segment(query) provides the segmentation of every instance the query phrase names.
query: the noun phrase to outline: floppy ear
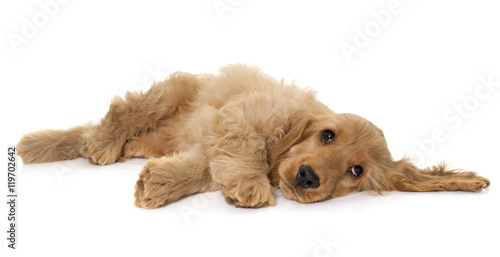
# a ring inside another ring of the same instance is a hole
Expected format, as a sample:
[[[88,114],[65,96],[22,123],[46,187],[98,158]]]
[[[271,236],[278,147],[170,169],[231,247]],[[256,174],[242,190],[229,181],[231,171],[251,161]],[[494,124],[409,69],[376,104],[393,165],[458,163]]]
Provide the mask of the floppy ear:
[[[304,135],[303,135],[305,130],[311,122],[310,120],[300,120],[292,125],[291,129],[287,132],[279,142],[268,150],[268,160],[271,170],[271,174],[278,174],[274,171],[276,171],[284,155],[291,147],[299,142],[303,139]],[[271,178],[272,183],[274,178]],[[276,178],[279,180],[279,177]]]
[[[389,174],[389,180],[390,190],[405,191],[417,191],[421,192],[426,191],[472,191],[470,192],[480,191],[490,185],[490,181],[483,177],[477,176],[476,173],[472,172],[457,170],[447,170],[445,164],[438,165],[421,170],[417,168],[407,159],[403,159],[393,163],[393,170],[387,174]]]

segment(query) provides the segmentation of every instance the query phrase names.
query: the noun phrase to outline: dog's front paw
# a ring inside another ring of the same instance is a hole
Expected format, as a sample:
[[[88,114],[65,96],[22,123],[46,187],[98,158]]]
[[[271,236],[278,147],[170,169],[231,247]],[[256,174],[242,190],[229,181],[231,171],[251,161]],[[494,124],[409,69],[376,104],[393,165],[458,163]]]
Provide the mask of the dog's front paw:
[[[226,200],[229,204],[233,204],[237,207],[252,208],[257,208],[275,205],[275,200],[273,195],[274,189],[268,181],[264,179],[256,178],[258,179],[243,180],[236,183],[232,185],[222,186],[221,191]]]
[[[99,144],[92,143],[92,144],[85,145],[82,149],[82,155],[88,158],[88,159],[91,164],[106,165],[112,164],[116,162],[120,158],[121,150],[120,146],[107,145]]]
[[[115,163],[120,157],[122,152],[122,148],[124,143],[122,139],[106,134],[102,133],[91,133],[95,131],[91,131],[90,130],[91,134],[84,135],[84,143],[81,149],[81,154],[85,157],[89,159],[89,162],[93,164],[106,165]]]
[[[153,209],[161,207],[167,204],[169,199],[170,193],[170,188],[165,181],[154,175],[155,171],[155,164],[152,162],[148,162],[139,175],[139,180],[136,182],[134,198],[135,196],[135,205],[142,208],[149,209]]]

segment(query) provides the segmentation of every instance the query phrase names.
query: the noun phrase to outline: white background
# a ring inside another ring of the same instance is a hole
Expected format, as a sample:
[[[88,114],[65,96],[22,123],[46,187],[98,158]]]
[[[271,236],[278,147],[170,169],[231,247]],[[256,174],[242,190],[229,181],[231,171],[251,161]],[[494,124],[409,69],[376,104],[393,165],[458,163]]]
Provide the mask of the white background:
[[[219,192],[196,195],[157,210],[143,210],[133,206],[134,184],[146,159],[108,166],[93,166],[83,159],[47,164],[26,165],[20,167],[18,223],[18,251],[6,248],[7,204],[0,204],[0,256],[120,256],[136,254],[163,256],[499,256],[499,194],[500,96],[500,4],[496,1],[354,1],[136,1],[72,1],[45,9],[45,1],[4,1],[0,5],[0,71],[2,126],[1,147],[16,143],[23,133],[42,128],[65,128],[100,119],[106,112],[111,98],[129,90],[144,89],[156,79],[178,70],[195,73],[216,71],[222,65],[237,62],[258,65],[267,73],[317,90],[319,98],[335,111],[356,113],[372,121],[384,131],[391,151],[397,160],[407,154],[417,158],[421,167],[445,160],[452,167],[475,171],[491,180],[491,189],[478,193],[449,192],[435,193],[389,193],[379,196],[363,193],[315,204],[300,204],[285,199],[280,191],[276,191],[277,206],[263,209],[237,209],[225,203]],[[359,47],[348,62],[340,46],[347,44]],[[0,177],[1,192],[7,191],[5,170]],[[490,92],[480,83],[481,78],[496,86]],[[231,7],[224,12],[215,8],[213,3]],[[431,138],[437,129],[443,134],[437,141]],[[26,21],[36,27],[34,31],[27,28]],[[371,36],[361,41],[366,29]]]

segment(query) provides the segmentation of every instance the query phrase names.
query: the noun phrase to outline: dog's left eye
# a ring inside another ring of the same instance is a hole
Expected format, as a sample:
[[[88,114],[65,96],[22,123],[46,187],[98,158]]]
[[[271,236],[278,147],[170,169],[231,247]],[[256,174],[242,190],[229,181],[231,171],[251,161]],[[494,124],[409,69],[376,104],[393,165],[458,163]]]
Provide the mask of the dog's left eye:
[[[363,173],[363,168],[360,166],[354,166],[349,169],[349,170],[352,174],[353,176],[358,177]]]
[[[329,130],[326,130],[321,133],[321,138],[324,144],[327,145],[331,143],[335,137],[335,133],[333,131]]]

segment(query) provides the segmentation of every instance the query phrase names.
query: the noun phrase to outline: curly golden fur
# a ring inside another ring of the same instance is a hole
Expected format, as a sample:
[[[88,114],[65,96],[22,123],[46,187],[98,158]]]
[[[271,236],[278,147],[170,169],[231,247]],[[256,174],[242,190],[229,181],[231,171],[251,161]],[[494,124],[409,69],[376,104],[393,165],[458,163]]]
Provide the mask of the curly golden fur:
[[[145,208],[158,208],[188,195],[220,189],[227,202],[238,207],[262,207],[276,204],[272,193],[279,187],[287,198],[304,203],[321,201],[365,190],[376,191],[479,191],[490,186],[489,180],[473,173],[446,169],[444,164],[420,170],[406,159],[393,161],[382,131],[366,119],[353,114],[336,114],[315,98],[315,93],[278,81],[255,68],[242,65],[231,65],[221,69],[218,75],[196,75],[180,72],[175,73],[165,80],[155,84],[146,92],[128,92],[124,99],[117,97],[112,101],[109,112],[97,125],[90,124],[66,130],[41,130],[24,135],[16,147],[24,163],[50,162],[81,157],[88,158],[91,163],[103,165],[138,157],[150,159],[141,172],[135,187],[135,205]]]

